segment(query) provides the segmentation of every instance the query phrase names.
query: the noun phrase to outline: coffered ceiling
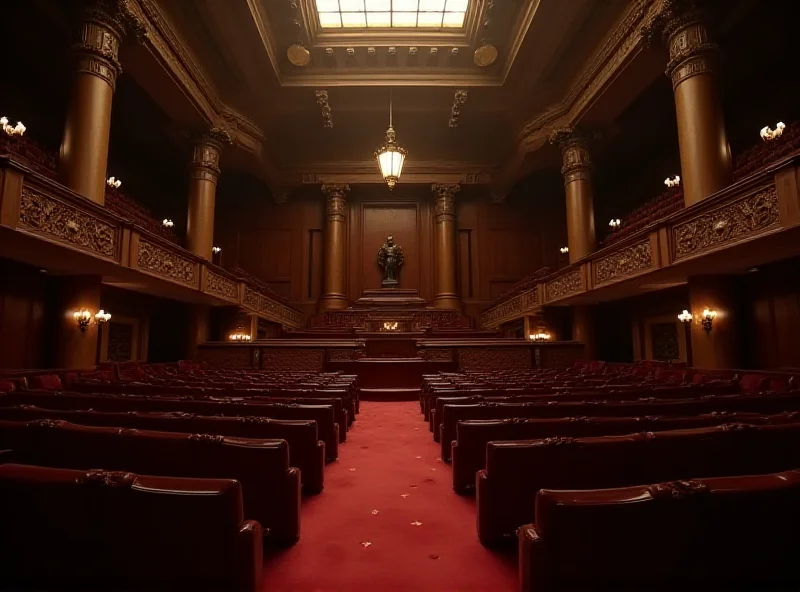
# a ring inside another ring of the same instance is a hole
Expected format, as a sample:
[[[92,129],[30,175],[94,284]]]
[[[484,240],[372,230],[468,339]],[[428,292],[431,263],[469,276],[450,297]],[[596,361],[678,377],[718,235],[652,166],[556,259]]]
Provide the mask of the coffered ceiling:
[[[632,9],[629,0],[469,0],[448,5],[448,0],[342,0],[319,4],[323,9],[358,12],[363,5],[364,23],[380,4],[385,9],[382,18],[395,24],[394,5],[406,20],[387,27],[352,26],[323,27],[315,0],[137,0],[151,17],[157,11],[160,26],[170,28],[170,43],[179,43],[194,68],[192,78],[205,80],[220,102],[252,121],[264,139],[259,154],[271,186],[289,186],[336,177],[351,182],[380,182],[373,153],[383,140],[389,117],[390,90],[397,141],[410,152],[401,182],[426,182],[437,177],[491,185],[500,172],[513,180],[519,155],[520,133],[529,122],[563,100]],[[463,26],[444,26],[445,12],[440,26],[419,26],[421,13],[449,10],[464,9]],[[158,100],[173,101],[145,69],[133,63],[131,71]],[[525,156],[524,170],[535,169],[537,157]],[[416,10],[417,27],[406,26]],[[178,114],[181,110],[172,104],[166,111]],[[552,163],[552,154],[541,162]]]

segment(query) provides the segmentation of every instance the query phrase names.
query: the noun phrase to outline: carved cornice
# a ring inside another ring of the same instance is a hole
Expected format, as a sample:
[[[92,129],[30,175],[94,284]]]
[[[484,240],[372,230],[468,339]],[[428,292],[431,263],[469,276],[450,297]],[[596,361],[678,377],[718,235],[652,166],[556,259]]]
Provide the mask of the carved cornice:
[[[333,184],[384,183],[375,159],[360,161],[348,161],[311,163],[301,166],[285,167],[282,171],[283,177],[289,182],[306,184]],[[416,161],[412,159],[405,162],[400,183],[426,184],[431,183],[470,185],[486,185],[491,183],[494,171],[474,162],[444,161]]]
[[[459,184],[431,184],[431,190],[434,195],[435,204],[434,205],[434,217],[437,222],[442,222],[448,220],[455,220],[455,196],[460,190]]]
[[[686,258],[716,247],[726,243],[730,243],[759,234],[780,224],[780,214],[777,191],[773,186],[701,215],[691,220],[674,226],[672,230],[674,239],[675,260]]]
[[[112,260],[117,258],[118,229],[114,226],[72,206],[50,198],[24,185],[21,196],[19,221],[21,228],[27,231],[43,235],[48,239],[55,240]]]
[[[649,239],[643,242],[630,246],[599,259],[593,264],[595,280],[595,285],[599,285],[634,275],[652,268],[653,263],[651,243]]]
[[[350,185],[330,185],[326,184],[321,187],[322,192],[326,195],[327,206],[326,211],[327,220],[331,222],[344,222],[346,219],[346,196],[350,189]]]

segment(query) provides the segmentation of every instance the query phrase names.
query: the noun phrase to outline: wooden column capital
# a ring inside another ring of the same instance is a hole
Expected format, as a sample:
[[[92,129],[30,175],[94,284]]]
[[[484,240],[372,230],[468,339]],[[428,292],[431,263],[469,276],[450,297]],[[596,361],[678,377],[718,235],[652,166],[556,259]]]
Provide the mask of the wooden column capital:
[[[339,185],[327,184],[323,184],[321,187],[322,192],[326,195],[327,204],[326,211],[327,220],[332,221],[339,221],[344,222],[346,219],[346,197],[350,190],[350,186],[346,184]]]
[[[591,172],[592,164],[586,136],[579,131],[569,128],[564,128],[551,133],[549,139],[550,143],[558,145],[562,153],[562,166],[561,170],[565,185],[573,181],[582,179],[591,180]]]
[[[231,135],[226,130],[219,128],[212,128],[211,130],[197,134],[193,136],[193,149],[190,164],[191,180],[206,180],[216,184],[221,171],[219,164],[221,153],[224,146],[232,143]]]
[[[143,22],[132,12],[127,0],[95,0],[86,7],[81,29],[80,41],[73,46],[77,59],[77,71],[95,76],[105,81],[114,89],[117,77],[123,72],[119,59],[119,48],[126,35],[130,35],[137,39],[143,36],[145,29]]]
[[[435,202],[434,215],[437,222],[451,219],[455,221],[455,196],[460,190],[460,184],[432,184],[431,189],[434,195]]]
[[[706,23],[708,17],[696,0],[667,0],[664,11],[662,37],[669,50],[669,60],[665,73],[672,79],[673,89],[686,79],[704,72],[714,72],[718,46],[710,40]]]

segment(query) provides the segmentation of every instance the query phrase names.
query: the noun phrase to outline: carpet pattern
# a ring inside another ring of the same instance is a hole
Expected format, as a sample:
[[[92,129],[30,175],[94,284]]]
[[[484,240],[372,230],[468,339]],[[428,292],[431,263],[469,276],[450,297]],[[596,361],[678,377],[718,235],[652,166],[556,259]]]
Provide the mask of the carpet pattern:
[[[416,402],[361,402],[361,412],[340,451],[340,459],[326,468],[324,493],[303,500],[301,540],[290,549],[274,553],[265,560],[263,591],[291,592],[511,592],[517,588],[516,549],[497,552],[483,548],[477,540],[474,499],[460,497],[453,492],[451,468],[439,459],[439,448],[433,441]]]

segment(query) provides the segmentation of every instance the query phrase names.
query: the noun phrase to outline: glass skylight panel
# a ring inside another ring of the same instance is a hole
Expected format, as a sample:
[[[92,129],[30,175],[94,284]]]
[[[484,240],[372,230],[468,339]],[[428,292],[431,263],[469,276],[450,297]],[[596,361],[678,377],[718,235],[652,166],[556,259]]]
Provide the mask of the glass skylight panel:
[[[413,28],[434,29],[463,27],[469,0],[315,0],[320,22],[321,28]]]

